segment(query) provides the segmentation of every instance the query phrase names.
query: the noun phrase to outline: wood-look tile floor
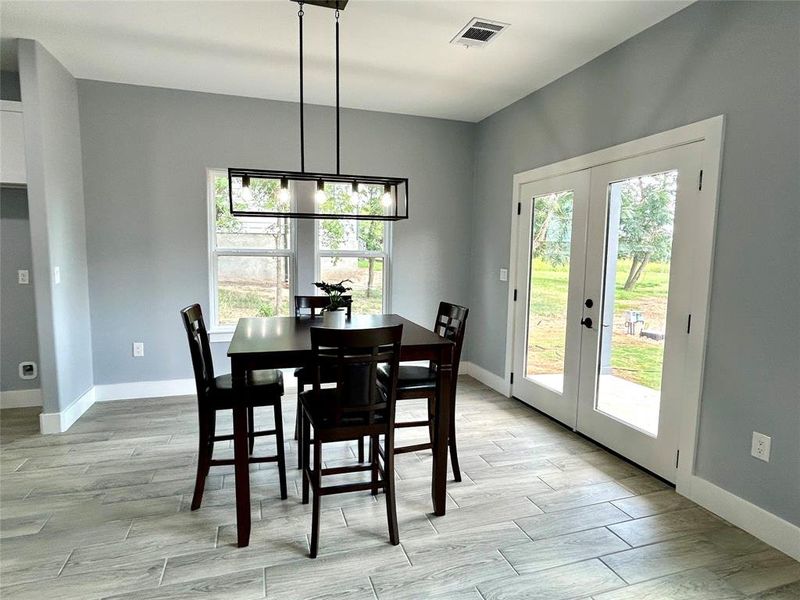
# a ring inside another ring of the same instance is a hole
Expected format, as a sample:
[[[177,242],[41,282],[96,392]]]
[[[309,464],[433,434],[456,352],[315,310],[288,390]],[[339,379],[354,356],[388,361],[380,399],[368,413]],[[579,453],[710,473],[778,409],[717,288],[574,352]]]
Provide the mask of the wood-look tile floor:
[[[291,497],[279,500],[276,467],[268,463],[252,470],[253,528],[249,548],[235,547],[234,481],[231,467],[213,468],[201,510],[189,512],[195,462],[196,410],[192,396],[97,404],[64,435],[40,436],[35,409],[4,410],[0,416],[0,596],[6,599],[280,598],[428,598],[652,600],[757,598],[779,600],[800,599],[800,564],[679,496],[666,485],[513,400],[507,400],[466,376],[459,381],[458,430],[463,482],[448,484],[448,515],[439,518],[430,514],[430,452],[397,457],[400,547],[388,544],[384,500],[365,493],[324,497],[320,557],[307,559],[311,507],[299,503],[295,442],[287,440]],[[353,445],[326,446],[323,459],[332,466],[355,458]],[[425,418],[423,403],[401,402],[398,418]],[[295,396],[285,396],[286,431],[292,431]],[[274,451],[270,441],[259,440],[256,450]],[[257,418],[269,426],[272,414],[266,410]],[[231,455],[230,447],[220,443],[217,454]],[[426,434],[405,431],[406,442]]]

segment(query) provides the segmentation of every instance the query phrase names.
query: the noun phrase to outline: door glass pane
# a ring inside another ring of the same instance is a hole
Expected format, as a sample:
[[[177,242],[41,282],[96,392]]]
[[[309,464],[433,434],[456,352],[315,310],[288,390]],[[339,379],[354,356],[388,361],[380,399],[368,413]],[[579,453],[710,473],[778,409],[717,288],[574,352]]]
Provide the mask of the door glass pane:
[[[531,260],[528,302],[528,322],[526,363],[525,374],[528,379],[562,393],[564,386],[564,366],[567,325],[567,314],[573,205],[573,190],[568,190],[534,198],[530,256]]]
[[[608,190],[609,194],[600,355],[596,409],[653,436],[657,436],[658,429],[672,243],[678,171],[672,171],[635,177],[610,184]]]
[[[240,317],[289,316],[290,279],[289,256],[219,256],[217,264],[218,325],[235,325]]]
[[[354,288],[349,292],[353,297],[352,314],[379,314],[383,312],[383,257],[353,257],[329,256],[320,258],[320,273],[321,279],[327,282],[338,282],[342,280],[351,280],[343,285]]]

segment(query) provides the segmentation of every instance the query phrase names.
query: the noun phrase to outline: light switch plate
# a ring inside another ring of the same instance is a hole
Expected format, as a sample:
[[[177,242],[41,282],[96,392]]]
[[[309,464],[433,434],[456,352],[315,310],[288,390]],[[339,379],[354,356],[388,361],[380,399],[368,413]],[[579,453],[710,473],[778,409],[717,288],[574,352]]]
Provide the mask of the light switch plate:
[[[771,437],[765,435],[754,431],[752,435],[751,455],[756,458],[769,463],[771,447]]]
[[[144,355],[144,346],[143,342],[134,342],[133,345],[133,356],[136,357],[143,357]]]
[[[508,281],[508,269],[502,268],[500,270],[500,281],[504,282]]]
[[[61,278],[60,267],[56,266],[55,268],[54,266],[54,283],[56,284],[60,284],[61,280]]]
[[[20,269],[22,270],[18,270],[18,283],[22,285],[26,285],[29,284],[29,271],[26,269]]]

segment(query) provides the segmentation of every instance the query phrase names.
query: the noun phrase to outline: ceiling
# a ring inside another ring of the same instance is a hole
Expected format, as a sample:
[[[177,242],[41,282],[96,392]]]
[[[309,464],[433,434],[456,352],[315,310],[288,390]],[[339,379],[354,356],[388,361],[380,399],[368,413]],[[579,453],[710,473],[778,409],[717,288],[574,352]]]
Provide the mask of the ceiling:
[[[561,1],[351,0],[341,17],[341,105],[348,107],[472,121],[477,121],[527,95],[692,3],[688,1]],[[3,1],[0,5],[3,68],[15,68],[11,39],[36,38],[78,78],[293,101],[299,100],[297,5],[286,0],[238,1]],[[305,28],[306,102],[321,104],[334,104],[334,35],[332,10],[306,5]],[[468,49],[448,43],[473,16],[512,24],[484,49]]]

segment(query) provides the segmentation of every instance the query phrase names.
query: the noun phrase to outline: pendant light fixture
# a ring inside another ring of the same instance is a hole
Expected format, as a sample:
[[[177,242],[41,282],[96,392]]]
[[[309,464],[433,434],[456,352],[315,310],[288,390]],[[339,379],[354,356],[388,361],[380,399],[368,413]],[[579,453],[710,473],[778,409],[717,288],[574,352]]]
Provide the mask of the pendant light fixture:
[[[365,175],[344,175],[340,170],[339,17],[348,0],[289,0],[298,4],[299,39],[300,109],[300,171],[261,170],[244,168],[228,168],[230,212],[233,216],[328,219],[384,220],[394,221],[408,218],[408,178]],[[336,96],[335,112],[336,124],[336,173],[314,173],[305,171],[304,84],[303,59],[303,30],[304,4],[333,9],[335,18]]]

